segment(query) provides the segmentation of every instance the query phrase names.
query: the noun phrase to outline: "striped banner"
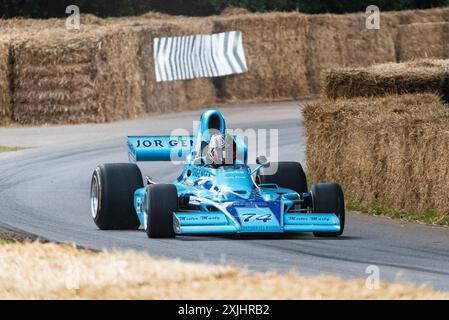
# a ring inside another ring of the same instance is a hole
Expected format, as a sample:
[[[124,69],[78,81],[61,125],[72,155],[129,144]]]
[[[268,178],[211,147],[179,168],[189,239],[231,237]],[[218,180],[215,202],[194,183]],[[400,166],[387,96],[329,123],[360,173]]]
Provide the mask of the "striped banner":
[[[198,35],[156,38],[154,40],[154,54],[156,81],[165,81],[182,80],[205,77],[216,77],[243,73],[247,71],[247,66],[244,52],[242,34],[239,30],[209,35]]]

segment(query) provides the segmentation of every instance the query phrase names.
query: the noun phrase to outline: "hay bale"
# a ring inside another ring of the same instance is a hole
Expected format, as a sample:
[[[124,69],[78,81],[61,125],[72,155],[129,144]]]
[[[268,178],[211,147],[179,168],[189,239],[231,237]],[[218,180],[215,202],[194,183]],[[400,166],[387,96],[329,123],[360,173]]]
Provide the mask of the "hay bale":
[[[247,9],[242,7],[229,6],[225,8],[220,12],[220,15],[224,16],[235,15],[248,14],[252,12]]]
[[[18,33],[27,34],[30,36],[39,36],[40,31],[44,31],[50,28],[53,29],[66,30],[66,18],[34,19],[17,17],[19,18],[3,19],[0,18],[0,26],[2,29],[2,35],[7,34],[13,36],[18,36]],[[89,30],[93,26],[106,25],[108,21],[115,21],[110,19],[103,19],[91,14],[86,14],[80,13],[80,26],[82,31]]]
[[[269,13],[265,14],[249,14],[213,17],[214,27],[214,32],[220,32],[238,30],[243,32],[244,47],[248,68],[248,73],[226,77],[219,80],[219,96],[228,102],[256,101],[296,99],[311,95],[310,94],[306,71],[307,42],[305,36],[307,29],[307,21],[306,16],[298,13]]]
[[[381,19],[387,18],[388,19],[396,19],[398,25],[403,25],[417,23],[429,23],[436,22],[449,21],[449,7],[445,7],[441,8],[437,8],[417,10],[407,10],[401,11],[381,12]]]
[[[96,77],[94,79],[94,87],[97,92],[99,109],[103,112],[105,120],[109,121],[134,117],[141,115],[144,111],[144,106],[142,101],[141,76],[139,67],[138,52],[139,39],[137,34],[131,29],[126,29],[118,28],[107,32],[97,44],[97,50],[95,56]]]
[[[15,121],[24,124],[100,122],[122,119],[135,116],[143,112],[141,97],[140,78],[136,51],[138,40],[136,34],[129,29],[96,28],[81,32],[70,32],[53,29],[42,31],[39,37],[14,39],[12,53],[14,60],[12,71],[13,85],[13,117]]]
[[[80,25],[104,25],[106,24],[105,20],[93,14],[85,14],[81,13],[80,16]]]
[[[330,14],[321,14],[307,16],[308,24],[307,41],[309,44],[309,51],[307,57],[306,63],[308,70],[308,76],[312,93],[321,93],[322,74],[329,68],[359,66],[367,66],[375,63],[396,62],[395,41],[395,32],[394,27],[396,22],[384,17],[381,21],[381,28],[378,30],[368,30],[365,25],[366,15],[362,14],[334,15]]]
[[[10,104],[11,104],[10,78],[10,71],[9,56],[10,58],[9,49],[9,43],[0,41],[0,124],[4,124],[9,122],[11,114]]]
[[[449,60],[419,60],[403,63],[392,63],[376,65],[365,68],[350,68],[332,69],[326,73],[324,83],[326,97],[334,99],[340,97],[346,97],[346,98],[363,96],[365,97],[389,94],[398,94],[422,92],[436,92],[440,94],[444,97],[445,101],[449,101]]]
[[[337,181],[342,185],[348,197],[366,205],[379,204],[399,209],[422,211],[428,209],[435,209],[442,215],[449,215],[449,171],[447,167],[449,156],[447,152],[449,145],[449,109],[440,100],[438,96],[431,94],[415,94],[413,95],[394,95],[382,97],[328,100],[307,106],[304,111],[305,130],[308,141],[307,152],[308,168],[313,181]]]
[[[400,60],[403,61],[420,58],[441,58],[439,59],[449,58],[449,22],[439,22],[435,23],[424,23],[405,25],[399,27],[398,47]]]
[[[157,113],[164,113],[203,108],[215,102],[216,100],[215,89],[212,80],[207,78],[161,82],[156,82],[153,55],[153,40],[157,37],[167,37],[198,34],[208,34],[212,33],[212,24],[206,20],[191,18],[172,19],[168,22],[163,21],[137,20],[133,20],[133,30],[136,34],[139,40],[138,47],[138,54],[139,66],[142,79],[142,92],[145,109],[146,112]]]

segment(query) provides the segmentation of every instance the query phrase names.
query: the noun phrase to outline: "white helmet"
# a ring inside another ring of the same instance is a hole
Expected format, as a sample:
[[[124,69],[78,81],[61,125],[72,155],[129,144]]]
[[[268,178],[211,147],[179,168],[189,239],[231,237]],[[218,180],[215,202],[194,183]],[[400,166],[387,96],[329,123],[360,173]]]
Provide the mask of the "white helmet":
[[[219,165],[228,164],[234,164],[236,159],[236,144],[232,136],[225,133],[226,134],[217,134],[212,136],[210,140],[208,151],[208,159],[211,164]]]

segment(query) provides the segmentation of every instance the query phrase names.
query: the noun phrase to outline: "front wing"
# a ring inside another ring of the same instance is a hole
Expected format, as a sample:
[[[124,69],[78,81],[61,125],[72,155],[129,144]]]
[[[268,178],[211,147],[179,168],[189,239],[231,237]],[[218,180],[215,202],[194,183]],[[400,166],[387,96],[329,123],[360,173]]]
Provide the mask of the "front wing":
[[[215,203],[215,205],[219,211],[209,212],[200,211],[178,212],[173,213],[174,227],[176,234],[205,234],[220,233],[224,234],[231,233],[272,233],[295,232],[340,232],[340,222],[338,217],[333,213],[283,213],[281,208],[281,212],[277,214],[269,207],[252,206],[232,208],[221,206]]]

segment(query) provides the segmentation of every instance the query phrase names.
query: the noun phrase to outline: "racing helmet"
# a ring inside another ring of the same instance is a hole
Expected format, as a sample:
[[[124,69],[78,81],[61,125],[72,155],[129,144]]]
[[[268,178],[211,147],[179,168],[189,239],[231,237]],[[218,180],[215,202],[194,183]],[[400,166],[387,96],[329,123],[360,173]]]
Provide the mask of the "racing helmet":
[[[212,136],[210,140],[208,151],[208,157],[209,163],[217,165],[230,164],[235,164],[236,158],[236,144],[232,136],[226,133],[224,134],[217,134]]]

